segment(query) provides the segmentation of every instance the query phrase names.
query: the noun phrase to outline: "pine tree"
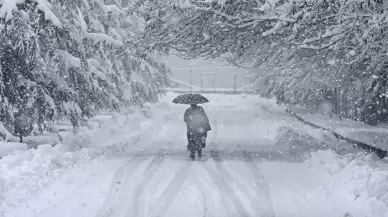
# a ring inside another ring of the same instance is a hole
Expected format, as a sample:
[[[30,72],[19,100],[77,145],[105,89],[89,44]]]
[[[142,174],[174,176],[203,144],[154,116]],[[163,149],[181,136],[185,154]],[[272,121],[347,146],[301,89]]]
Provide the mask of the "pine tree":
[[[143,21],[134,12],[132,2],[92,0],[49,1],[45,0],[29,0],[20,2],[5,0],[0,7],[0,31],[3,36],[0,40],[1,81],[0,79],[1,121],[5,123],[12,123],[14,110],[28,111],[39,125],[43,125],[45,121],[61,118],[68,118],[76,128],[81,119],[92,117],[96,111],[103,109],[119,109],[130,104],[156,100],[161,86],[168,81],[169,70],[162,63],[158,62],[154,52],[145,53],[136,48],[136,43],[141,34],[141,27]],[[139,74],[143,78],[141,85],[134,74]],[[35,111],[31,112],[32,107]]]

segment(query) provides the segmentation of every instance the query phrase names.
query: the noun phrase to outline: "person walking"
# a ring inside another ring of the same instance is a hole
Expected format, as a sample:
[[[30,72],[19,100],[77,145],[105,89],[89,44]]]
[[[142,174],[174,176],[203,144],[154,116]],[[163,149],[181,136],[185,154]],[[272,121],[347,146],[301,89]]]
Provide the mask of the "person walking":
[[[210,125],[209,120],[202,106],[198,106],[197,104],[191,104],[191,106],[186,109],[184,116],[184,121],[187,127],[187,137],[188,143],[187,148],[190,153],[190,157],[193,161],[195,159],[195,155],[197,152],[200,158],[202,155],[202,148],[206,147],[207,132],[211,130],[211,126]]]

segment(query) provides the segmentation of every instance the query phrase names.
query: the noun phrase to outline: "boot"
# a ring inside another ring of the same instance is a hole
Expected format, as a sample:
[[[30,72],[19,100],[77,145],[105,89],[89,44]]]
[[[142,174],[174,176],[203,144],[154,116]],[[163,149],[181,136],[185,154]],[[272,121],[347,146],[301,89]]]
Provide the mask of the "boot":
[[[195,160],[195,150],[193,151],[194,150],[190,150],[190,158],[191,160]]]

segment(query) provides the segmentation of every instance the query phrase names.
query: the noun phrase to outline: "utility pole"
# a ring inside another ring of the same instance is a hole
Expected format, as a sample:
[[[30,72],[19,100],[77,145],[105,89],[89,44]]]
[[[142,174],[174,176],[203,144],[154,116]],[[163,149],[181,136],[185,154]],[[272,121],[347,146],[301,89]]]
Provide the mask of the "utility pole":
[[[192,70],[190,67],[190,95],[192,92]]]
[[[201,91],[202,94],[203,90],[203,75],[202,73],[200,77],[201,79],[201,85],[200,83],[201,87],[200,85]]]
[[[214,73],[213,76],[213,90],[215,94],[216,92],[215,84],[216,78],[216,73]]]
[[[234,89],[235,95],[237,93],[236,90],[237,89],[236,86],[237,76],[235,72],[234,77]]]

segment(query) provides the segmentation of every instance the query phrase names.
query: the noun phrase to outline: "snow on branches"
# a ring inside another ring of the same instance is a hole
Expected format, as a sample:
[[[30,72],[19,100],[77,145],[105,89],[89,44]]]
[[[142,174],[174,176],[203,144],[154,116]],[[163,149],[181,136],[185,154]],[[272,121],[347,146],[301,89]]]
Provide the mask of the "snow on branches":
[[[66,1],[56,0],[0,0],[0,32],[2,36],[0,40],[0,101],[3,106],[6,101],[8,107],[2,106],[0,110],[0,117],[12,116],[11,106],[17,110],[27,110],[31,107],[37,108],[35,114],[40,122],[47,120],[64,117],[76,122],[77,119],[91,117],[95,110],[108,108],[117,109],[125,105],[154,100],[159,95],[159,90],[167,80],[169,71],[163,64],[156,64],[154,52],[143,53],[136,43],[142,35],[140,26],[145,21],[133,11],[135,2],[122,0],[120,4],[113,0],[88,0],[82,1],[70,0]],[[144,78],[140,89],[130,84],[139,82],[132,78],[135,73],[140,75]],[[141,67],[140,61],[148,67]],[[146,93],[135,93],[142,90]]]
[[[262,88],[263,93],[286,92],[286,99],[295,102],[311,101],[315,98],[321,97],[326,90],[331,91],[338,87],[344,88],[347,95],[353,97],[355,103],[362,97],[368,97],[367,101],[372,102],[384,92],[382,80],[386,80],[388,44],[388,1],[378,0],[248,0],[244,1],[228,0],[223,1],[211,0],[193,0],[189,1],[175,0],[163,0],[159,1],[143,1],[142,7],[148,9],[145,17],[147,23],[144,36],[143,44],[148,50],[156,49],[167,52],[171,49],[184,58],[222,58],[236,65],[250,69],[252,81]],[[354,84],[360,81],[364,86],[365,94]],[[273,83],[263,82],[269,80]]]

